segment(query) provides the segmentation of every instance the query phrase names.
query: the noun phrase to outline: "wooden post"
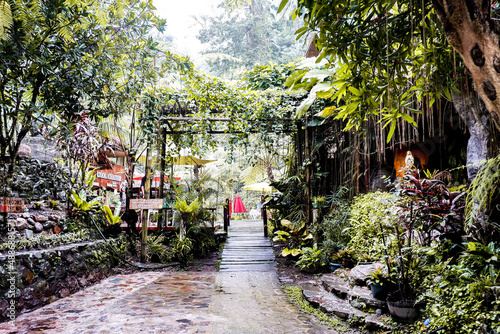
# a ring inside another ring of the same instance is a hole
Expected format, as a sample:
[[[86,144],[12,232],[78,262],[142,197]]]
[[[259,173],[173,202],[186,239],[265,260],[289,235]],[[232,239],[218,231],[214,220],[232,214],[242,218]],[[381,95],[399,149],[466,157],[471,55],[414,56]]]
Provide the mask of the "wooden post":
[[[264,228],[264,237],[268,237],[268,232],[267,215],[267,210],[264,206],[262,209],[263,222]]]
[[[165,167],[166,141],[166,134],[165,130],[163,126],[163,119],[160,122],[160,138],[161,142],[160,163],[160,171],[159,194],[159,198],[164,198],[164,189]],[[166,211],[162,209],[158,212],[162,213],[159,217],[157,224],[157,230],[162,232],[163,228],[163,223],[164,219],[163,215]],[[163,108],[161,114],[163,118],[165,112],[165,108]]]
[[[226,206],[224,206],[223,216],[224,222],[224,231],[226,232],[228,231],[229,219],[229,199],[226,199]]]
[[[262,208],[263,212],[264,233],[264,237],[268,237],[268,231],[267,214],[267,210],[264,206],[263,210]]]
[[[142,211],[142,228],[141,251],[141,262],[144,263],[147,261],[147,236],[148,222],[149,214],[148,216],[149,210],[147,209]],[[144,196],[148,200],[150,196],[150,168],[148,163],[149,157],[149,148],[148,146],[146,153],[145,175]]]

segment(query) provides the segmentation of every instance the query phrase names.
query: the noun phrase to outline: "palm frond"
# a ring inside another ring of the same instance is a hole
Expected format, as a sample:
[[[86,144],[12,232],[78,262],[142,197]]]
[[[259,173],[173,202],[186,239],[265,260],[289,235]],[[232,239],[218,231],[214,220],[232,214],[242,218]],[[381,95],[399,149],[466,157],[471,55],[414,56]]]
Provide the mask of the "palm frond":
[[[7,2],[6,0],[0,1],[0,40],[6,40],[10,38],[9,30],[12,26],[13,25],[13,21],[12,14],[10,6]]]

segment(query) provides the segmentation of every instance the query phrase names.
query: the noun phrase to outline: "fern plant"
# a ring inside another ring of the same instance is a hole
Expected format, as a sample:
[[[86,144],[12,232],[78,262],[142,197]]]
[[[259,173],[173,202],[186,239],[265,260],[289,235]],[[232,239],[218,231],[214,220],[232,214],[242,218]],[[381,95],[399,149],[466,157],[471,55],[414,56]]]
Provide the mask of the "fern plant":
[[[490,217],[499,210],[495,210],[500,203],[500,154],[494,158],[490,159],[486,163],[477,174],[469,189],[466,201],[465,214],[465,231],[474,235],[485,244],[495,240],[495,236],[500,235],[500,225],[494,222]]]
[[[11,11],[9,3],[5,0],[0,0],[0,40],[6,40],[10,38],[9,30],[13,24],[12,12]]]

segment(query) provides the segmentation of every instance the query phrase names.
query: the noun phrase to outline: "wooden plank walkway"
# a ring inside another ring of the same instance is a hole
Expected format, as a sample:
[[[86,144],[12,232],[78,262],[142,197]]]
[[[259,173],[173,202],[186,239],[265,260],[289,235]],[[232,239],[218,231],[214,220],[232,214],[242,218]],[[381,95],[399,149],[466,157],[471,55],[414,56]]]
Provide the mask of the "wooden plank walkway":
[[[262,272],[275,270],[274,254],[269,239],[263,236],[263,225],[262,220],[233,220],[228,230],[228,237],[222,254],[222,258],[219,271],[222,272],[237,272],[258,271]]]

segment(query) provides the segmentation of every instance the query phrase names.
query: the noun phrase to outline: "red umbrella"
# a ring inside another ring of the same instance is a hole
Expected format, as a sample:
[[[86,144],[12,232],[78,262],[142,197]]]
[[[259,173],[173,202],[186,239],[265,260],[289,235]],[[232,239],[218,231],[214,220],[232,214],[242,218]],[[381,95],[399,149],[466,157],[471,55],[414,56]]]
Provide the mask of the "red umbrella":
[[[236,194],[234,201],[233,210],[234,213],[246,213],[247,211],[243,203],[241,198],[240,198],[239,194]]]

